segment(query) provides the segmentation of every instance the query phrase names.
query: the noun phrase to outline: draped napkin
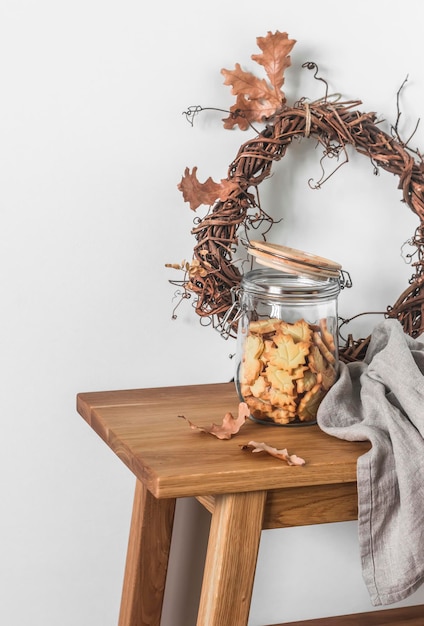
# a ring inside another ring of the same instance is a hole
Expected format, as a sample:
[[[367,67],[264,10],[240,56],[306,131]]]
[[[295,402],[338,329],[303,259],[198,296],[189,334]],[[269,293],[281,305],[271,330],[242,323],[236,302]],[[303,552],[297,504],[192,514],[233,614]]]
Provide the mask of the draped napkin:
[[[357,459],[358,508],[358,535],[363,577],[373,605],[385,605],[401,601],[418,589],[424,581],[424,343],[405,334],[398,320],[387,319],[374,328],[364,362],[341,364],[339,379],[326,395],[318,410],[317,423],[323,431],[335,437],[351,441],[370,441],[373,447]]]

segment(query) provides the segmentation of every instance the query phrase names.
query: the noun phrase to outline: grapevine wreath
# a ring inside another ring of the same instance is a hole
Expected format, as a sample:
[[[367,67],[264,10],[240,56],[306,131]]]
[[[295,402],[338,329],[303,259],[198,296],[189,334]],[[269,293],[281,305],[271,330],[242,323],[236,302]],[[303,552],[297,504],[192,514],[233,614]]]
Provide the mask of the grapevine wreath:
[[[282,159],[294,139],[313,138],[323,147],[323,157],[343,155],[347,163],[347,146],[368,157],[376,173],[380,167],[398,177],[403,201],[419,217],[419,224],[408,243],[413,247],[413,274],[407,287],[392,306],[386,307],[385,317],[399,319],[405,333],[417,338],[424,330],[423,310],[424,294],[422,287],[424,280],[423,256],[424,250],[424,164],[420,151],[411,149],[399,136],[396,123],[387,134],[379,127],[375,113],[365,113],[357,109],[361,101],[340,101],[328,95],[326,81],[318,77],[318,67],[310,61],[302,66],[315,71],[315,77],[326,85],[325,97],[310,103],[304,97],[290,107],[282,90],[285,70],[291,65],[290,53],[296,41],[288,38],[288,34],[277,31],[256,39],[261,52],[250,57],[265,69],[268,80],[258,78],[236,64],[234,70],[220,70],[237,99],[224,122],[224,128],[252,129],[258,134],[242,145],[228,170],[227,178],[217,183],[210,178],[201,184],[196,177],[197,167],[186,168],[178,188],[193,212],[201,205],[209,206],[206,215],[195,220],[192,232],[196,241],[191,262],[166,265],[183,271],[184,279],[170,283],[179,286],[180,301],[194,296],[193,305],[199,316],[221,330],[225,327],[230,329],[229,335],[236,336],[237,319],[231,292],[241,281],[243,263],[236,259],[239,246],[248,243],[250,230],[263,228],[263,239],[275,221],[261,208],[258,190],[260,183],[270,175],[273,163]],[[364,359],[369,337],[354,340],[350,334],[345,345],[340,347],[340,358],[346,362]],[[190,123],[203,107],[190,107],[185,113]],[[262,124],[263,130],[259,133],[253,124]]]

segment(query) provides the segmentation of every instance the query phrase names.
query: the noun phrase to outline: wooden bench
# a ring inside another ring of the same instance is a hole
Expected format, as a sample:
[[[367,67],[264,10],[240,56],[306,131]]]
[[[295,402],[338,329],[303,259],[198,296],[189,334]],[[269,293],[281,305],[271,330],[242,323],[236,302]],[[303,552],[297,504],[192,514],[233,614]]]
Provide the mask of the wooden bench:
[[[197,622],[197,626],[247,626],[261,532],[266,529],[355,520],[357,515],[356,465],[358,457],[369,449],[369,442],[347,442],[328,436],[316,426],[294,428],[260,425],[248,420],[238,435],[225,441],[189,428],[188,422],[178,417],[182,415],[199,426],[207,427],[222,420],[226,412],[237,413],[238,401],[233,383],[84,393],[77,395],[77,409],[80,414],[137,478],[123,587],[119,626],[160,626],[162,607],[176,502],[176,498],[195,497],[212,515]],[[420,607],[415,607],[289,623],[284,626],[327,626],[424,625]],[[278,448],[285,448],[307,460],[304,466],[291,466],[265,453],[253,454],[241,446],[251,440],[267,442]]]

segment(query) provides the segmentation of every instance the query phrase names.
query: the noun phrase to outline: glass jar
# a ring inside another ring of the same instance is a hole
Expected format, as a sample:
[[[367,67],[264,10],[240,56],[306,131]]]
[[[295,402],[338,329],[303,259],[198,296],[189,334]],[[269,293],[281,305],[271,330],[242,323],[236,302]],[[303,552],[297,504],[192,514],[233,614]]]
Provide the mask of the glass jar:
[[[330,261],[288,248],[267,244],[251,242],[249,250],[265,268],[253,269],[244,276],[237,291],[239,314],[235,382],[240,401],[246,402],[249,407],[252,419],[258,422],[289,426],[314,424],[320,402],[337,379],[339,366],[338,355],[338,314],[337,299],[341,288],[344,284],[344,277],[340,266]]]

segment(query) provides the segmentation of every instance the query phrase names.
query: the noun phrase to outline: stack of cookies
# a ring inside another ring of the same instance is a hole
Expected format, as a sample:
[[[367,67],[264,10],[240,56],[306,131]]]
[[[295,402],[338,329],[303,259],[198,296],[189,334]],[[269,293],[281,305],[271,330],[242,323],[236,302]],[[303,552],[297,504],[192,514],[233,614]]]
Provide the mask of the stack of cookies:
[[[258,420],[283,424],[315,422],[319,404],[337,377],[337,347],[332,333],[325,318],[319,320],[317,324],[312,324],[300,319],[292,324],[276,318],[265,318],[251,321],[248,325],[243,348],[239,377],[239,391],[243,400],[249,407],[252,417]]]

